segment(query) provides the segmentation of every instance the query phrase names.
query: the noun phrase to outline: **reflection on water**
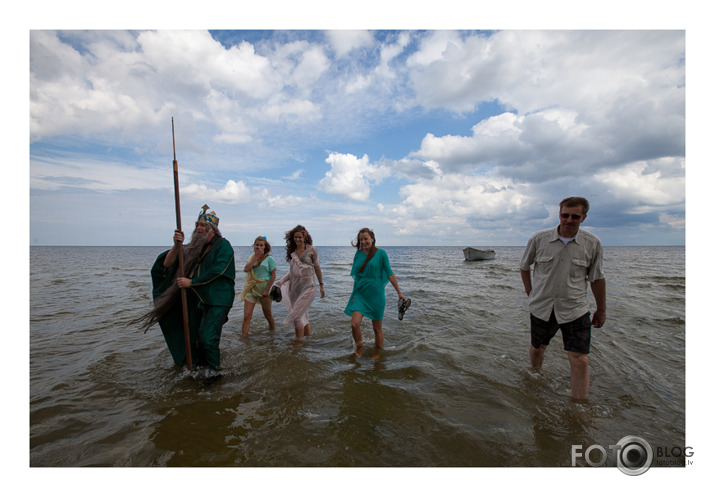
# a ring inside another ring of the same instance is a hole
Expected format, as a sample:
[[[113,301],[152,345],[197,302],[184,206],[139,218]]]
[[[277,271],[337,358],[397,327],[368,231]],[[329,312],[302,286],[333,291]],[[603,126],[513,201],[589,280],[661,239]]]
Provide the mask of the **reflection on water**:
[[[571,445],[613,444],[626,435],[642,436],[654,445],[684,446],[685,293],[683,248],[606,248],[609,317],[605,328],[594,332],[591,360],[591,397],[586,404],[571,403],[568,362],[556,336],[541,373],[531,372],[528,361],[528,313],[517,266],[522,248],[500,248],[496,259],[472,264],[462,260],[461,248],[386,248],[403,291],[413,302],[403,321],[397,320],[397,297],[388,284],[385,324],[386,349],[374,361],[370,320],[364,322],[365,355],[354,357],[348,317],[342,313],[351,289],[349,270],[354,248],[320,248],[327,295],[311,307],[313,336],[294,348],[292,329],[267,330],[261,313],[255,313],[249,338],[241,337],[242,304],[232,310],[222,338],[222,379],[207,383],[174,366],[157,328],[144,334],[123,324],[149,306],[149,268],[160,249],[135,247],[33,247],[31,251],[30,396],[30,465],[35,466],[309,466],[569,467]],[[281,322],[286,310],[275,304],[276,323]],[[239,247],[237,260],[248,259],[249,248]],[[277,258],[280,276],[288,266]]]

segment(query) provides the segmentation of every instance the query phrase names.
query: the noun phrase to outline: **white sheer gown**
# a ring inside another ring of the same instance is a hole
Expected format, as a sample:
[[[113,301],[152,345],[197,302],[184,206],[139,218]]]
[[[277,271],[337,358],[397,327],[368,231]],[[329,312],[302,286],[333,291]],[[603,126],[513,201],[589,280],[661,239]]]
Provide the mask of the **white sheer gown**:
[[[291,255],[289,272],[275,283],[281,288],[282,302],[288,311],[288,315],[283,322],[286,325],[292,325],[297,328],[305,327],[309,322],[308,309],[315,298],[317,291],[315,280],[315,269],[320,267],[317,250],[312,245],[308,245],[300,258],[294,251]]]

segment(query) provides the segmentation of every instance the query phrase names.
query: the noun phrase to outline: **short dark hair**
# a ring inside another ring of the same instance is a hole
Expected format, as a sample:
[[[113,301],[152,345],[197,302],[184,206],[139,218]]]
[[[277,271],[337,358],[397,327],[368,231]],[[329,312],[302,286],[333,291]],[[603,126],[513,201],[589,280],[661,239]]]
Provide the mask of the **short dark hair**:
[[[582,197],[568,197],[561,201],[559,205],[559,211],[561,211],[563,207],[573,207],[582,206],[583,214],[586,215],[590,207],[590,205],[587,199]]]

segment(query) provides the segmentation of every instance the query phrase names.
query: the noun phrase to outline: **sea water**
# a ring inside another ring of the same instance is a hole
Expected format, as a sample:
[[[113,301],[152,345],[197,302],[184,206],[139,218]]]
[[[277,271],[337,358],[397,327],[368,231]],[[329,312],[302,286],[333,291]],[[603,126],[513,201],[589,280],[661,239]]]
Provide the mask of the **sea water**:
[[[158,326],[145,333],[126,324],[150,308],[151,285],[149,269],[163,247],[30,247],[30,420],[30,467],[122,466],[323,467],[571,467],[573,445],[609,447],[628,435],[642,437],[654,447],[683,447],[685,443],[685,249],[681,247],[605,247],[608,312],[605,326],[592,332],[590,400],[582,404],[570,399],[569,368],[559,333],[547,351],[543,369],[537,373],[530,368],[528,306],[518,270],[523,247],[497,247],[494,261],[465,262],[460,247],[385,247],[403,293],[413,301],[402,321],[397,318],[397,295],[389,283],[386,288],[385,349],[378,359],[372,359],[373,337],[369,319],[364,321],[365,354],[354,357],[349,317],[342,313],[352,288],[350,272],[353,247],[318,247],[327,296],[316,298],[310,310],[312,335],[296,347],[293,329],[281,324],[286,312],[281,304],[272,304],[278,327],[270,332],[259,308],[255,310],[248,339],[241,336],[242,303],[236,302],[221,336],[222,379],[208,383],[173,364]],[[241,268],[251,252],[249,247],[235,247],[237,267]],[[274,253],[280,278],[288,268],[281,248]],[[244,282],[240,272],[236,285],[239,292]]]

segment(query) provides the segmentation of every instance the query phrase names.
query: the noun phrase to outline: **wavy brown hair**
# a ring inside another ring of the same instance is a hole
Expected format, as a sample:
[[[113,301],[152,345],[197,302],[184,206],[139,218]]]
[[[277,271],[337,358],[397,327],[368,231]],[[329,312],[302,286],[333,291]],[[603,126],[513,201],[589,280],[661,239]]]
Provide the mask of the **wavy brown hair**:
[[[253,246],[260,241],[264,242],[265,250],[259,261],[254,261],[254,266],[258,266],[262,262],[270,255],[271,250],[271,246],[266,237],[262,236],[258,236],[254,241]]]
[[[357,272],[362,272],[367,264],[373,257],[377,251],[375,234],[371,229],[367,228],[362,228],[358,233],[355,239],[355,241],[351,242],[352,246],[356,247],[357,250],[361,250],[359,238],[361,233],[368,233],[371,238],[373,243],[369,252],[365,260],[360,268]]]
[[[301,225],[298,225],[289,231],[285,233],[286,249],[286,261],[290,262],[291,258],[291,254],[296,250],[297,246],[293,238],[296,232],[303,232],[304,235],[305,245],[312,245],[313,243],[312,238],[309,233],[305,227]]]

